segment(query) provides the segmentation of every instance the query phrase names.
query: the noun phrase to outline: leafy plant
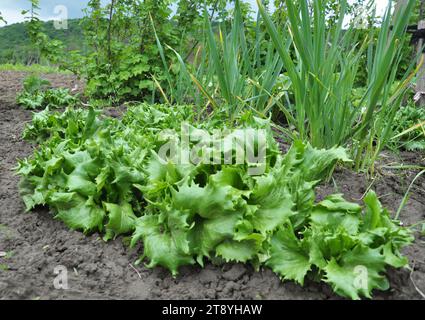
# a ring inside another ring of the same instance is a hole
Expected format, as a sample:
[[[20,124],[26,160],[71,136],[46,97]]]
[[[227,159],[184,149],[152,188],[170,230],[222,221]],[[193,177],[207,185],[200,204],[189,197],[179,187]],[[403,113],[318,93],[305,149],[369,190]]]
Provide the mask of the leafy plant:
[[[24,90],[18,94],[16,99],[17,103],[27,109],[32,110],[46,108],[51,108],[51,109],[64,107],[77,104],[78,100],[75,96],[71,95],[69,89],[65,88],[51,88],[47,89],[46,87],[50,85],[50,82],[33,75],[26,77],[23,84]]]
[[[269,122],[255,117],[248,112],[236,120],[238,131],[228,129],[221,138],[222,144],[206,144],[204,135],[198,135],[196,141],[189,141],[189,148],[199,143],[211,151],[204,160],[218,153],[220,162],[182,163],[178,154],[165,159],[159,156],[161,148],[168,142],[177,147],[185,147],[181,122],[197,123],[192,105],[171,108],[167,105],[153,106],[142,104],[130,108],[121,120],[103,116],[91,109],[85,111],[69,109],[64,114],[43,112],[35,115],[34,123],[27,128],[28,136],[33,137],[42,133],[46,138],[29,158],[20,161],[16,172],[21,176],[20,191],[28,211],[39,205],[49,205],[56,219],[61,220],[70,227],[87,233],[97,231],[104,233],[105,241],[123,234],[132,234],[132,247],[142,240],[144,251],[141,260],[148,259],[150,268],[161,264],[176,275],[180,266],[197,263],[202,266],[206,258],[227,261],[250,262],[255,267],[268,266],[282,278],[303,284],[306,277],[330,283],[337,294],[356,299],[362,296],[370,297],[372,289],[388,290],[388,282],[384,274],[386,266],[401,267],[408,263],[400,253],[400,249],[414,240],[410,231],[392,220],[372,191],[366,196],[364,207],[348,202],[340,195],[331,195],[319,203],[315,201],[314,187],[326,176],[337,161],[349,161],[344,148],[318,149],[297,140],[287,154],[282,155],[273,137]],[[232,164],[223,161],[228,153],[236,157],[238,142],[245,141],[249,150],[259,148],[259,142],[252,135],[253,129],[262,129],[267,133],[264,172],[255,176],[248,173],[252,163]],[[206,123],[199,123],[197,128],[189,126],[189,134],[201,128],[211,132],[223,125],[220,113]],[[216,149],[223,144],[227,149]]]
[[[204,33],[202,44],[198,49],[192,63],[186,63],[179,53],[174,50],[180,64],[180,74],[176,81],[168,71],[172,68],[163,60],[167,83],[166,90],[170,95],[170,103],[176,102],[181,103],[185,101],[195,102],[197,106],[207,106],[218,112],[226,111],[230,123],[237,117],[239,113],[248,110],[255,110],[258,115],[265,115],[276,105],[276,100],[272,94],[282,69],[282,64],[272,44],[265,39],[265,34],[261,27],[261,16],[257,16],[257,21],[253,24],[244,13],[242,3],[237,0],[233,8],[231,23],[227,20],[215,24],[205,9],[203,16]],[[163,52],[162,40],[157,36],[158,48]],[[203,113],[202,109],[198,112]]]
[[[308,0],[301,0],[297,6],[293,1],[286,1],[289,22],[285,28],[285,32],[279,31],[259,0],[259,9],[271,38],[282,59],[287,74],[291,81],[291,91],[294,96],[293,106],[287,106],[285,116],[288,122],[295,127],[300,138],[309,140],[315,147],[331,147],[337,145],[350,145],[351,151],[355,156],[354,163],[357,170],[368,168],[373,172],[373,162],[390,139],[393,120],[396,112],[400,105],[411,78],[406,74],[393,96],[389,95],[391,87],[396,78],[407,25],[415,1],[408,1],[392,14],[390,3],[382,20],[381,26],[375,43],[375,28],[370,28],[369,41],[358,43],[358,35],[353,25],[344,31],[344,20],[347,9],[347,1],[341,1],[337,23],[327,26],[326,1],[314,0],[310,8]],[[368,78],[366,88],[357,108],[351,104],[351,98],[362,53],[366,48],[368,55],[367,70]],[[290,55],[292,50],[296,51],[294,55]]]
[[[171,11],[169,7],[171,1],[154,1],[150,0],[138,1],[131,1],[113,0],[104,6],[99,0],[93,0],[88,2],[85,19],[83,21],[83,26],[89,46],[93,49],[89,55],[81,57],[85,65],[82,70],[88,80],[87,87],[87,94],[95,98],[112,98],[118,101],[126,99],[145,99],[150,101],[155,100],[155,87],[151,75],[161,78],[161,63],[149,15],[152,15],[156,25],[157,31],[163,39],[172,45],[176,43],[177,39],[174,34],[174,30],[169,18]]]
[[[27,65],[19,64],[0,64],[0,71],[15,71],[33,73],[41,73],[46,74],[50,73],[61,74],[69,74],[69,72],[64,71],[60,70],[56,67],[47,66],[36,64]]]
[[[416,150],[425,150],[425,109],[420,107],[416,106],[413,100],[409,100],[409,103],[405,106],[399,109],[396,114],[394,120],[394,131],[395,135],[392,139],[392,145],[395,147],[401,147],[411,151]]]
[[[45,88],[50,85],[50,81],[46,80],[34,75],[31,75],[24,79],[23,84],[24,91],[29,92],[27,93],[32,94],[41,91]]]
[[[85,120],[87,117],[87,110],[68,108],[63,112],[59,113],[54,113],[47,107],[42,111],[34,113],[31,121],[25,127],[23,133],[23,137],[25,140],[39,144],[49,139],[53,134],[57,135],[61,138],[65,139],[66,136],[77,135],[83,131],[85,126]]]
[[[53,63],[57,63],[59,59],[60,55],[64,48],[62,42],[56,39],[52,39],[43,32],[42,27],[42,23],[39,16],[40,4],[40,0],[29,0],[31,6],[30,10],[23,10],[22,13],[27,21],[27,32],[32,44],[39,50],[41,56],[43,56]]]

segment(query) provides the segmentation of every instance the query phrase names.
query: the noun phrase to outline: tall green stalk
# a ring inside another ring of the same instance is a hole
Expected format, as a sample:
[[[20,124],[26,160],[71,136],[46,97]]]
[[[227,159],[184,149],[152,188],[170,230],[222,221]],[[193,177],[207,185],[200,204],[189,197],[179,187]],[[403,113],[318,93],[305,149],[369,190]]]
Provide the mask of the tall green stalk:
[[[404,82],[390,98],[390,89],[395,79],[401,58],[401,51],[410,14],[415,0],[410,0],[396,12],[391,14],[391,3],[384,16],[379,31],[374,27],[370,27],[369,34],[365,41],[359,43],[357,31],[353,25],[344,26],[347,9],[347,1],[341,0],[340,5],[339,16],[335,24],[329,25],[327,20],[325,0],[300,0],[296,3],[292,0],[287,0],[288,23],[283,30],[278,30],[260,0],[258,0],[259,11],[263,18],[268,32],[283,62],[284,69],[291,81],[290,91],[294,94],[293,106],[288,105],[286,110],[292,112],[294,121],[287,117],[288,122],[295,126],[301,138],[308,140],[315,146],[328,148],[338,145],[350,146],[356,160],[356,168],[361,169],[370,166],[376,154],[386,145],[395,111],[401,102],[408,82]],[[359,71],[361,58],[367,49],[369,60],[367,68],[368,76],[367,88],[358,108],[354,106],[351,99],[356,77]],[[290,51],[284,47],[290,43]],[[375,41],[375,32],[379,32]]]
[[[199,104],[215,107],[220,106],[220,111],[226,111],[230,122],[244,109],[250,109],[262,115],[267,113],[276,102],[272,94],[283,66],[278,54],[271,43],[265,41],[265,33],[260,27],[262,20],[259,14],[251,37],[247,39],[248,31],[242,14],[239,0],[236,0],[233,19],[230,24],[230,30],[227,21],[220,23],[216,26],[211,20],[205,10],[204,15],[204,39],[193,62],[189,64],[182,60],[179,54],[176,54],[180,63],[180,77],[185,80],[176,84],[168,83],[173,89],[168,92],[178,93],[180,85],[187,85],[187,78],[192,80],[192,87],[198,88],[197,92],[186,92],[171,100],[181,102],[189,98],[183,94],[189,94],[191,100]],[[158,46],[161,53],[163,49],[158,38]]]

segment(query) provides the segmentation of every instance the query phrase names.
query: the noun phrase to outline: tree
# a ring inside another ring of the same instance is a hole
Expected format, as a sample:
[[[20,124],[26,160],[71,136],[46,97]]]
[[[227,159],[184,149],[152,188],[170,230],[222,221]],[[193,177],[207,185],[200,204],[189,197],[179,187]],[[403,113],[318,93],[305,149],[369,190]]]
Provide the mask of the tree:
[[[3,17],[1,11],[0,13],[0,22],[2,22],[6,24],[7,24],[7,22]]]
[[[89,44],[93,49],[91,54],[84,57],[85,73],[88,79],[87,89],[89,94],[100,98],[109,97],[119,100],[126,98],[139,98],[152,95],[155,91],[155,85],[151,75],[154,75],[160,81],[163,65],[157,46],[155,33],[165,43],[174,46],[178,43],[175,28],[170,19],[171,11],[171,0],[111,0],[104,6],[100,0],[90,0],[85,11],[86,15],[83,21],[83,27],[85,31],[85,36]]]
[[[328,19],[328,24],[334,24],[338,19],[340,14],[341,8],[341,0],[322,0],[326,7],[326,12]],[[298,3],[298,0],[274,0],[274,5],[276,9],[273,15],[276,23],[281,25],[286,22],[286,17],[287,11],[286,6],[286,2],[290,1],[296,4]],[[355,17],[364,16],[365,7],[366,7],[365,0],[354,0],[347,4],[346,12],[346,16]],[[313,5],[314,1],[310,1],[309,4],[311,13],[313,10]]]

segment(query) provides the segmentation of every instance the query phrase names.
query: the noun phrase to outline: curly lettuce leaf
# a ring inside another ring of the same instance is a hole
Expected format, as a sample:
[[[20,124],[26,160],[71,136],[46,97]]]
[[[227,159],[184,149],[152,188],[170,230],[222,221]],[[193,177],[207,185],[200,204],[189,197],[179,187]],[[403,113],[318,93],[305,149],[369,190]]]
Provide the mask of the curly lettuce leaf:
[[[149,261],[150,261],[147,267],[152,268],[159,265],[164,267],[170,270],[173,276],[177,276],[179,267],[185,265],[192,264],[195,262],[191,255],[185,254],[178,249],[173,239],[169,233],[161,230],[161,226],[157,215],[147,215],[136,220],[136,228],[131,243],[133,247],[139,240],[143,240],[143,244],[144,256],[148,257]]]
[[[103,203],[106,212],[109,219],[108,223],[105,226],[105,233],[104,240],[106,241],[112,239],[121,234],[126,234],[134,231],[135,227],[135,223],[136,217],[133,211],[132,206],[128,203],[121,203],[120,205],[109,203]]]
[[[325,273],[325,277],[324,281],[328,282],[332,287],[336,293],[356,300],[363,296],[371,299],[371,293],[373,289],[386,290],[389,288],[389,282],[383,274],[385,270],[385,259],[381,252],[380,248],[372,249],[358,244],[355,248],[343,254],[339,260],[333,257],[324,269]]]
[[[304,284],[304,279],[307,273],[311,268],[308,252],[303,247],[302,242],[298,239],[291,228],[283,228],[276,233],[271,240],[270,249],[270,258],[266,261],[266,265],[269,267],[283,279],[295,281],[302,285]]]

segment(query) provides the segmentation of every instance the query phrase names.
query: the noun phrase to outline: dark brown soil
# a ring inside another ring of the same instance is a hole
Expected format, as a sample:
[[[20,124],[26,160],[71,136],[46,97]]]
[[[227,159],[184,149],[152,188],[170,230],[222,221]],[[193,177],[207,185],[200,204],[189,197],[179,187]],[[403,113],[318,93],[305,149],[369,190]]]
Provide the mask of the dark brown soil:
[[[24,207],[17,190],[18,177],[14,176],[12,169],[16,164],[16,159],[28,156],[32,151],[32,146],[22,140],[21,135],[24,124],[31,119],[31,112],[22,109],[14,103],[16,92],[20,90],[24,73],[2,72],[0,79],[0,250],[8,254],[0,259],[0,299],[196,299],[339,299],[326,284],[308,282],[302,287],[292,282],[283,282],[267,268],[256,273],[251,267],[238,264],[218,266],[209,264],[203,269],[197,266],[182,268],[180,275],[175,280],[162,268],[148,269],[141,265],[135,268],[134,263],[140,252],[129,250],[120,239],[106,243],[96,234],[86,237],[82,233],[71,231],[60,222],[53,219],[46,209],[24,214]],[[413,270],[388,270],[391,286],[389,292],[375,292],[374,299],[422,299],[415,286],[425,293],[425,238],[417,238],[416,243],[406,250]],[[380,174],[373,185],[385,205],[395,212],[415,172],[381,169]],[[348,199],[359,201],[371,182],[364,176],[355,174],[345,169],[340,169],[334,173],[334,180],[318,188],[318,199],[331,192],[343,192]],[[400,219],[408,226],[425,218],[425,179],[417,180],[413,193]],[[53,289],[54,269],[59,264],[68,268],[69,290]],[[382,159],[383,163],[404,161],[424,165],[424,156],[412,152],[398,156],[388,155]],[[78,82],[73,76],[57,75],[46,75],[54,86],[74,87]]]

